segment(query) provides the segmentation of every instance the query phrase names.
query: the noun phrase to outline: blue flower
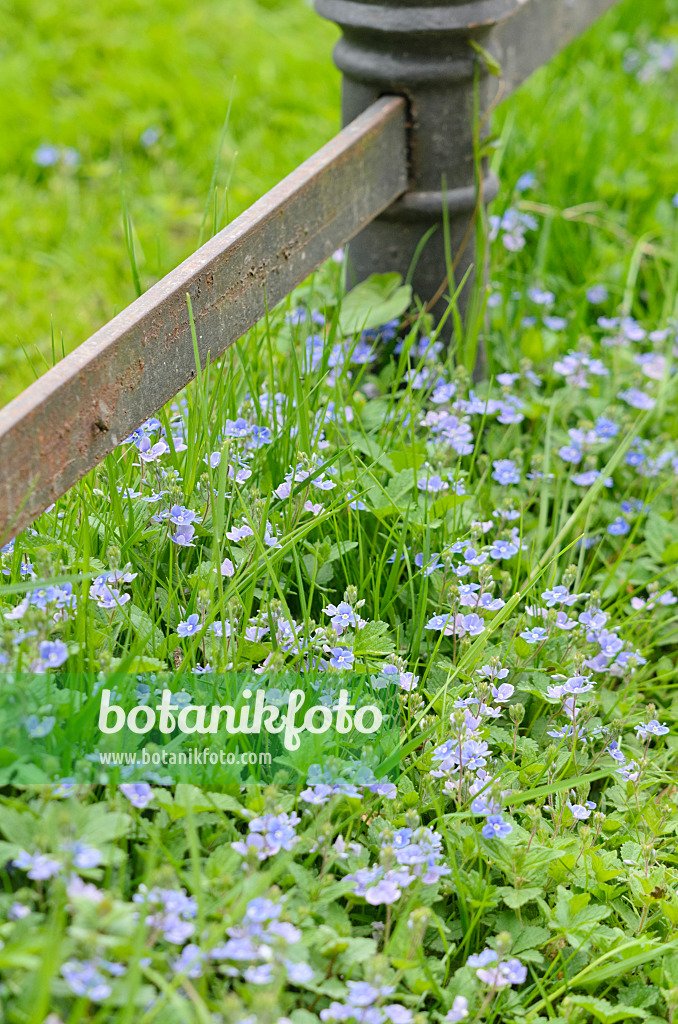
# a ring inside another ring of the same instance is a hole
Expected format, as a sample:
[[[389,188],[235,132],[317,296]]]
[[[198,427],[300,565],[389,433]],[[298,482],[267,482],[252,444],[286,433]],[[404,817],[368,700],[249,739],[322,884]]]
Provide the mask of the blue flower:
[[[177,627],[177,635],[180,637],[189,637],[194,635],[199,632],[201,627],[199,615],[196,613],[192,613],[187,620],[180,622]]]
[[[493,479],[501,485],[515,484],[520,482],[520,473],[517,468],[515,462],[507,459],[495,460],[493,463],[494,470],[492,474]]]
[[[508,961],[501,962],[495,967],[477,969],[476,974],[481,981],[493,989],[502,989],[517,984],[521,984],[525,981],[527,974],[527,969],[520,960],[515,958]]]
[[[80,870],[92,869],[97,867],[101,863],[102,857],[102,853],[97,849],[79,840],[70,844],[66,844],[64,848],[70,850],[73,858],[73,865]]]
[[[669,729],[663,722],[661,725],[657,719],[652,719],[644,725],[636,725],[634,728],[640,739],[646,739],[649,735],[660,736],[669,733]]]
[[[112,989],[106,978],[99,970],[96,964],[92,961],[85,961],[69,960],[62,965],[61,972],[71,991],[77,996],[84,997],[93,1002],[101,1002],[111,995]]]
[[[42,719],[35,715],[30,715],[23,721],[28,734],[32,738],[42,738],[48,735],[52,731],[56,721],[55,716],[48,716]]]
[[[572,482],[578,486],[587,487],[592,486],[601,475],[600,471],[595,469],[585,472],[574,474],[571,478]],[[612,487],[613,483],[612,478],[606,478],[603,484],[607,487]]]
[[[603,284],[597,284],[588,288],[586,292],[586,297],[588,302],[593,305],[599,305],[605,303],[609,297],[609,291]]]
[[[486,947],[480,954],[471,954],[466,961],[466,966],[473,968],[481,968],[498,961],[499,957],[496,951],[488,947]]]
[[[192,543],[195,532],[195,528],[190,524],[177,527],[176,533],[172,536],[170,538],[176,545],[185,547],[196,546]]]
[[[461,625],[463,626],[463,630],[471,636],[477,636],[481,634],[485,631],[485,622],[480,616],[475,613],[471,613],[463,616],[461,616]]]
[[[564,330],[567,326],[568,322],[566,318],[559,316],[552,315],[543,317],[543,325],[553,332],[558,332]]]
[[[555,294],[550,291],[541,289],[534,286],[529,288],[527,293],[530,300],[538,305],[551,306],[555,300]]]
[[[149,783],[124,783],[119,786],[120,790],[133,806],[142,810],[146,808],[151,802],[153,798],[153,793]]]
[[[59,149],[55,146],[51,144],[42,144],[33,152],[33,162],[40,167],[50,167],[56,165],[59,159]]]
[[[521,193],[533,188],[536,184],[537,180],[535,172],[530,170],[523,173],[518,179],[515,186],[516,191]]]
[[[576,465],[580,463],[583,456],[582,449],[576,445],[567,445],[562,447],[558,451],[558,455],[565,461]]]
[[[627,534],[629,532],[630,528],[628,524],[621,515],[608,525],[607,530],[608,533],[614,536],[619,536]]]
[[[31,909],[20,902],[16,901],[10,905],[7,912],[7,916],[9,921],[20,920],[30,915]]]
[[[205,955],[203,951],[195,944],[189,943],[182,950],[180,956],[174,959],[171,963],[172,970],[176,973],[184,975],[189,978],[198,978],[202,976],[203,970],[202,965]]]
[[[307,338],[305,345],[305,364],[308,370],[312,371],[316,370],[322,361],[324,346],[325,342],[321,335],[313,334]]]
[[[176,504],[174,504],[170,510],[169,521],[178,526],[183,526],[193,523],[197,517],[197,512]]]
[[[333,655],[330,660],[330,665],[336,669],[347,670],[351,668],[355,659],[353,652],[350,648],[342,647],[335,647],[329,652]]]
[[[281,906],[272,900],[262,897],[257,897],[250,900],[245,911],[245,919],[254,923],[261,924],[275,919],[279,917],[281,913]]]
[[[485,838],[490,839],[495,838],[502,839],[508,836],[513,831],[512,826],[509,822],[505,822],[501,815],[495,814],[488,816],[485,826],[483,826],[482,833]]]
[[[468,1001],[466,997],[460,995],[455,997],[451,1008],[443,1019],[443,1024],[458,1024],[469,1016]]]
[[[47,880],[53,877],[60,872],[62,868],[62,864],[54,859],[45,854],[39,854],[31,855],[22,849],[18,856],[11,862],[13,866],[25,871],[30,879],[37,881]]]
[[[417,482],[417,486],[419,490],[437,494],[448,489],[449,489],[449,483],[445,481],[438,475],[432,475],[434,476],[420,478]]]
[[[655,404],[655,400],[645,392],[636,388],[630,388],[625,391],[619,392],[617,397],[625,402],[632,407],[641,410],[650,410],[654,408]]]
[[[489,550],[491,557],[498,559],[506,559],[511,557],[517,553],[519,549],[518,546],[510,541],[506,540],[496,539],[493,543]]]
[[[518,635],[529,644],[535,644],[540,643],[547,639],[548,633],[546,629],[542,627],[536,627],[529,630],[524,630]]]
[[[575,820],[586,820],[590,817],[592,809],[595,809],[595,804],[591,801],[587,801],[586,805],[578,804],[574,804],[568,801],[567,806],[570,810]]]
[[[333,628],[338,635],[341,635],[347,628],[356,626],[356,617],[351,605],[346,602],[341,602],[337,605],[330,604],[322,611],[331,617],[331,623]]]
[[[615,437],[619,431],[618,425],[608,418],[600,416],[595,422],[594,429],[596,434],[599,439],[610,439]]]
[[[152,147],[159,139],[162,133],[162,128],[156,125],[150,125],[141,134],[139,138],[139,143],[143,148],[148,149]]]
[[[386,904],[387,905],[394,903],[399,899],[402,893],[395,880],[380,879],[376,885],[367,889],[365,893],[365,899],[370,905],[375,906]]]
[[[62,665],[68,658],[69,654],[67,645],[60,639],[55,641],[44,641],[40,643],[38,651],[41,661],[46,668],[56,668]]]

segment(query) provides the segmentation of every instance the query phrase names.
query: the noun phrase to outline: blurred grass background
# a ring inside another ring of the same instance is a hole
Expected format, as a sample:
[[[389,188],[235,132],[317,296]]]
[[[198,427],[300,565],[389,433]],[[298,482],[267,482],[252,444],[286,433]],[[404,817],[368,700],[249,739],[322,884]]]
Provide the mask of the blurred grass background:
[[[317,16],[305,0],[92,0],[84,5],[61,0],[0,0],[0,349],[0,406],[62,354],[75,346],[133,299],[137,291],[125,238],[123,209],[131,224],[141,289],[147,288],[189,254],[203,240],[234,217],[329,138],[339,127],[339,77],[329,57],[338,30]],[[494,123],[501,134],[501,173],[509,187],[523,170],[537,170],[539,199],[558,208],[596,200],[615,229],[608,235],[555,223],[540,257],[543,276],[600,278],[601,267],[622,266],[635,237],[661,231],[675,214],[670,201],[678,189],[677,83],[675,70],[661,73],[658,81],[640,82],[624,67],[624,53],[655,38],[675,38],[678,0],[626,0],[503,106]],[[229,106],[215,191],[209,188]]]

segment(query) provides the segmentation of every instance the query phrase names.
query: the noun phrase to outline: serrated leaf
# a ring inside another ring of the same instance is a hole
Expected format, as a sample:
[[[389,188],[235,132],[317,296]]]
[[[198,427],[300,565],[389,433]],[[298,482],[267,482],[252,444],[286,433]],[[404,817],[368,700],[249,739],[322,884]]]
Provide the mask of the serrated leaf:
[[[101,813],[97,815],[88,815],[89,820],[81,828],[80,837],[95,846],[121,838],[127,834],[131,826],[132,820],[130,816],[123,812],[116,812],[112,811],[104,805],[90,805],[94,807],[101,807]]]
[[[603,1024],[615,1024],[628,1018],[633,1017],[644,1019],[648,1016],[648,1012],[640,1008],[619,1004],[613,1004],[606,1000],[589,996],[582,996],[572,995],[570,999],[570,1003],[585,1010]]]
[[[349,973],[349,969],[356,965],[367,963],[376,952],[376,943],[373,939],[360,937],[348,939],[348,949],[338,957],[338,973]]]
[[[128,606],[123,606],[119,614],[124,614],[128,610],[129,617],[139,637],[145,641],[146,648],[150,647],[157,649],[163,644],[164,638],[162,633],[157,629],[152,620],[144,610],[133,604],[126,605]]]
[[[353,648],[353,652],[356,657],[368,655],[387,655],[393,653],[395,649],[395,644],[392,638],[387,635],[389,629],[388,624],[380,621],[370,621],[356,633]]]
[[[640,845],[636,843],[628,841],[623,844],[620,849],[620,855],[623,861],[630,861],[635,864],[640,862],[641,849]]]
[[[394,505],[400,505],[404,503],[407,495],[411,492],[415,484],[412,471],[405,469],[395,474],[389,482],[386,488],[386,492]]]

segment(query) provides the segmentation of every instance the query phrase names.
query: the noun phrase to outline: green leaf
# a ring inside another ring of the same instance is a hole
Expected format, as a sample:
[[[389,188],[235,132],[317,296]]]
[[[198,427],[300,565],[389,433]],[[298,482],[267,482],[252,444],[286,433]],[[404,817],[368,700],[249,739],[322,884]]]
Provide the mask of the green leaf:
[[[376,328],[393,319],[401,316],[410,305],[412,294],[410,285],[401,285],[402,277],[398,273],[373,274],[355,287],[343,300],[339,316],[339,325],[342,332],[348,335],[362,330]]]
[[[358,541],[341,541],[341,544],[332,544],[329,554],[325,560],[325,562],[331,562],[340,558],[358,546]]]
[[[147,655],[143,655],[133,659],[126,667],[126,671],[132,673],[136,673],[162,671],[167,671],[168,667],[167,662]]]
[[[603,1024],[615,1024],[628,1018],[633,1017],[644,1019],[648,1016],[647,1011],[639,1008],[621,1004],[612,1005],[609,1001],[589,996],[582,996],[572,995],[570,999],[570,1003],[585,1010]]]
[[[512,947],[512,954],[521,956],[527,951],[536,949],[549,940],[551,936],[549,930],[543,927],[534,925],[529,925],[526,927],[521,927]]]
[[[353,648],[354,655],[358,657],[369,655],[389,655],[395,651],[395,644],[392,638],[386,635],[389,629],[388,624],[380,621],[370,621],[356,633]]]
[[[344,973],[349,974],[349,969],[357,965],[363,965],[368,962],[376,954],[376,942],[370,938],[356,937],[348,940],[348,948],[339,956],[338,960],[337,969],[338,973]]]
[[[415,483],[412,471],[406,469],[395,474],[388,484],[386,491],[393,504],[397,506],[406,503],[405,498],[412,490]]]
[[[573,947],[580,947],[591,937],[596,925],[611,913],[611,908],[600,905],[590,906],[591,893],[574,893],[560,885],[558,889],[557,905],[551,916],[550,927],[562,933]]]
[[[517,909],[534,899],[543,892],[541,885],[532,887],[517,888],[509,887],[501,887],[497,889],[497,893],[506,905],[513,909]]]
[[[658,514],[650,513],[645,528],[645,541],[649,552],[653,559],[658,562],[663,561],[665,553],[670,545],[676,541],[676,529]]]
[[[474,39],[470,39],[469,42],[474,51],[480,56],[488,72],[496,77],[501,77],[501,66],[497,60],[484,48]]]
[[[298,1008],[292,1011],[291,1018],[293,1024],[317,1024],[318,1017],[307,1010]]]
[[[88,814],[86,823],[81,827],[80,834],[81,838],[95,846],[121,838],[127,834],[131,826],[132,821],[131,816],[123,812],[113,812],[104,804],[97,804],[88,806],[88,811],[96,810],[100,813]]]
[[[674,541],[668,545],[662,553],[661,559],[665,564],[674,565],[678,560],[678,541]]]
[[[347,437],[352,447],[357,449],[361,452],[366,455],[375,463],[383,467],[390,473],[394,472],[394,468],[404,468],[403,466],[395,467],[395,458],[400,455],[400,452],[391,453],[387,454],[371,437],[365,436],[358,431],[350,430],[347,433]]]
[[[128,607],[129,618],[137,633],[145,642],[145,647],[152,646],[157,649],[163,644],[164,638],[162,633],[155,626],[153,621],[145,611],[134,604],[130,604]],[[124,605],[120,613],[124,614],[127,609]]]
[[[389,454],[389,458],[396,472],[399,472],[406,469],[417,469],[426,461],[428,454],[425,446],[422,442],[418,442],[413,445],[403,447],[393,451]]]

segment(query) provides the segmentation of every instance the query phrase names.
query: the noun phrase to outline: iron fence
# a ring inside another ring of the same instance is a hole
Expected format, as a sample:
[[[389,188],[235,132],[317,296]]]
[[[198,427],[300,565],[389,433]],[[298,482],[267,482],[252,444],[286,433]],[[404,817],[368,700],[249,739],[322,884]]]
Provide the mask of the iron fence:
[[[343,33],[333,56],[343,75],[343,131],[256,203],[0,411],[0,544],[15,536],[196,375],[196,361],[187,300],[191,300],[200,365],[222,353],[349,239],[350,263],[358,281],[376,271],[408,271],[424,235],[429,237],[418,257],[413,278],[414,291],[426,302],[442,295],[447,275],[442,229],[443,216],[450,217],[451,243],[462,273],[471,265],[474,210],[496,194],[496,182],[476,170],[473,101],[481,117],[500,92],[504,96],[617,1],[607,0],[316,0],[317,12],[339,24]],[[493,60],[501,66],[501,79],[491,78],[486,71]]]

